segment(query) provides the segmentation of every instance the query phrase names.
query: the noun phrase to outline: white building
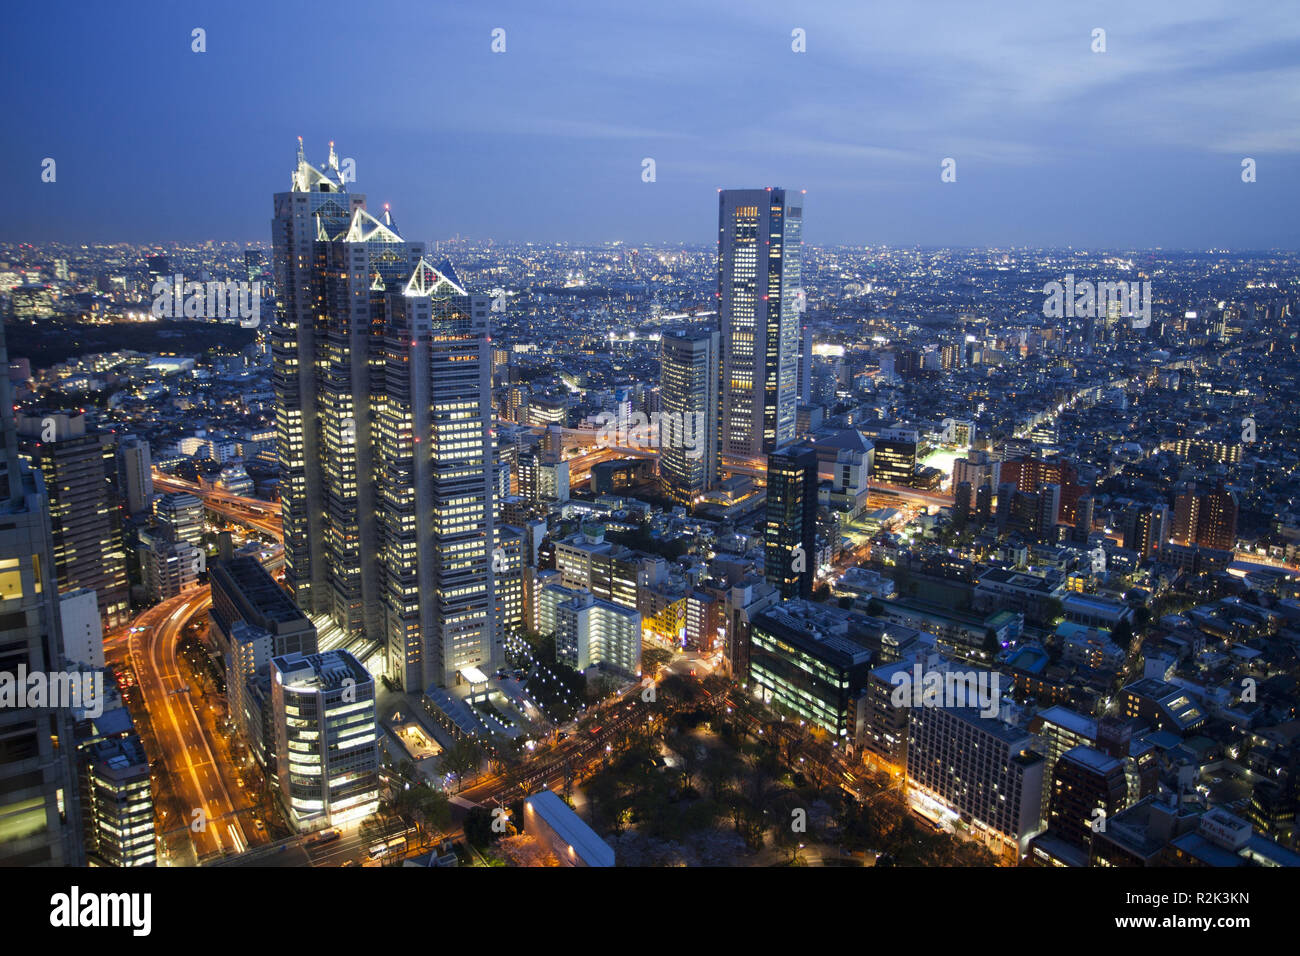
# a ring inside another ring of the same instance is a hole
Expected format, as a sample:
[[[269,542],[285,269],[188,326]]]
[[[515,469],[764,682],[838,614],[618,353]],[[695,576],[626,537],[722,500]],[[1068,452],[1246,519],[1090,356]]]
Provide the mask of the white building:
[[[596,598],[587,591],[556,606],[556,643],[558,659],[581,672],[598,665],[615,670],[629,676],[639,676],[641,655],[641,616],[639,612]]]
[[[59,609],[63,643],[63,656],[65,661],[96,669],[105,667],[102,623],[98,608],[96,593],[93,589],[81,588],[59,595]]]
[[[379,763],[374,681],[359,661],[347,650],[335,650],[309,655],[294,653],[271,659],[273,721],[281,803],[291,824],[299,831],[357,821],[375,812],[379,802]]]
[[[976,833],[982,833],[1024,857],[1030,838],[1039,832],[1046,760],[1035,748],[1035,738],[1025,730],[992,717],[982,717],[977,708],[914,707],[910,710],[907,775],[914,801],[937,810],[939,814],[959,815],[970,821]]]
[[[140,532],[137,554],[140,561],[143,584],[151,601],[158,602],[178,595],[197,584],[199,574],[203,569],[206,560],[203,552],[192,544],[167,540],[161,535],[149,532]]]
[[[537,633],[543,635],[552,635],[556,633],[558,616],[557,611],[558,606],[584,593],[583,589],[566,587],[560,583],[561,577],[558,571],[540,571],[535,576],[535,596],[532,609],[533,614],[532,629]]]

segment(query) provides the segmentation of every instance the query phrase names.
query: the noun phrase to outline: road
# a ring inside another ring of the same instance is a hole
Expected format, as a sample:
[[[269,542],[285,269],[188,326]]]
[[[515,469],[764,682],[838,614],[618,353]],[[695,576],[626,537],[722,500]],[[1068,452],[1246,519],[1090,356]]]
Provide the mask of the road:
[[[164,819],[160,828],[164,832],[186,827],[198,861],[241,851],[268,841],[267,833],[253,825],[254,807],[249,797],[225,779],[211,739],[195,707],[192,692],[180,672],[177,651],[187,624],[205,617],[211,604],[211,588],[202,585],[139,613],[129,627],[118,629],[105,636],[105,652],[113,658],[129,656],[137,679],[139,695],[150,717],[156,751],[151,757],[161,762],[176,795],[176,802],[189,816],[183,820]],[[280,539],[280,524],[269,503],[207,489],[155,472],[155,486],[171,491],[186,491],[202,498],[209,509]],[[284,561],[278,544],[268,566],[272,567]]]
[[[186,492],[202,499],[207,509],[233,521],[258,530],[270,535],[279,541],[283,540],[282,522],[276,505],[257,498],[238,495],[212,488],[208,488],[153,470],[153,482],[156,488],[170,492]]]
[[[210,588],[205,586],[164,602],[139,616],[129,637],[129,652],[142,697],[149,715],[155,743],[178,798],[177,803],[189,815],[187,819],[165,821],[164,829],[187,825],[197,859],[244,850],[250,843],[218,766],[218,762],[194,705],[191,689],[179,670],[177,651],[185,625],[206,612],[211,602]]]

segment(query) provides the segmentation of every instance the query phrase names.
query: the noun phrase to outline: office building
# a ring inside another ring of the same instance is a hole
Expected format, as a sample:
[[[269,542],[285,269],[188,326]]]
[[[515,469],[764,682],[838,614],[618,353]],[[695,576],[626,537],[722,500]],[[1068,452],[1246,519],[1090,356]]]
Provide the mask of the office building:
[[[880,429],[871,439],[874,446],[874,454],[870,476],[872,480],[902,486],[911,486],[917,468],[918,458],[919,435],[915,429],[901,428]]]
[[[1025,731],[994,717],[983,717],[977,708],[913,707],[910,711],[907,778],[916,794],[969,821],[975,831],[989,839],[990,845],[1022,858],[1027,851],[1029,839],[1039,831],[1045,760],[1034,748],[1034,738]]]
[[[1077,746],[1063,753],[1053,766],[1048,817],[1049,828],[1061,839],[1077,848],[1090,848],[1094,830],[1105,827],[1107,819],[1114,816],[1127,805],[1127,789],[1123,762],[1093,747]]]
[[[460,683],[463,668],[495,669],[502,653],[495,636],[492,579],[494,466],[491,436],[489,297],[470,295],[423,258],[423,244],[402,240],[386,210],[381,221],[366,211],[364,197],[346,191],[332,147],[328,166],[318,170],[306,162],[300,149],[291,191],[275,195],[274,260],[277,307],[272,335],[287,585],[299,606],[314,618],[328,618],[365,656],[378,647],[377,666],[406,690]]]
[[[857,700],[866,684],[873,660],[872,648],[854,638],[846,611],[797,599],[755,614],[748,639],[748,679],[751,690],[765,702],[794,713],[825,730],[836,738],[848,739],[855,733]]]
[[[497,524],[495,528],[497,545],[493,553],[493,574],[497,632],[502,636],[524,630],[524,571],[526,566],[525,555],[527,536],[525,529],[513,525]]]
[[[60,591],[88,588],[96,592],[102,620],[109,628],[125,623],[129,616],[129,593],[125,551],[122,542],[118,504],[114,486],[117,469],[113,436],[88,433],[83,413],[48,412],[20,415],[18,425],[22,451],[42,474],[48,499],[54,546],[54,563]]]
[[[689,333],[667,333],[661,339],[661,376],[660,481],[668,497],[688,505],[699,495],[715,487],[718,479],[718,404],[720,335],[715,331]]]
[[[726,591],[724,598],[724,617],[725,659],[733,679],[742,682],[747,679],[750,663],[753,621],[758,614],[781,603],[779,590],[766,581],[753,576],[749,576],[737,582]]]
[[[161,495],[155,500],[153,509],[155,522],[162,537],[168,541],[187,544],[197,547],[201,546],[204,526],[204,505],[200,498],[185,492],[174,492]]]
[[[258,561],[248,556],[215,561],[211,568],[212,603],[208,613],[212,637],[225,658],[230,717],[260,762],[266,765],[275,748],[267,746],[266,731],[269,722],[268,701],[259,688],[259,680],[268,676],[270,660],[290,654],[312,655],[318,651],[318,636],[314,625]]]
[[[921,667],[921,673],[946,672],[947,662],[932,648],[925,648],[902,659],[872,668],[858,702],[855,740],[868,751],[900,770],[906,766],[911,706],[899,706],[895,702],[902,675],[911,680],[917,666]]]
[[[781,188],[719,190],[718,294],[719,328],[721,333],[720,438],[722,456],[755,464],[794,436],[798,395],[798,357],[800,316],[803,198]]]
[[[290,824],[299,832],[358,821],[375,812],[379,803],[379,762],[374,681],[356,658],[345,649],[307,655],[293,653],[272,658],[270,665],[277,776],[281,803]]]
[[[566,588],[589,591],[596,597],[629,609],[638,609],[638,588],[643,556],[624,547],[605,541],[603,525],[586,523],[578,534],[554,542],[555,554],[555,568],[560,574],[560,582]]]
[[[136,437],[126,437],[121,443],[119,450],[122,498],[128,515],[141,514],[149,509],[153,494],[152,468],[150,446],[148,442]]]
[[[0,422],[3,428],[0,456],[0,670],[13,673],[21,666],[29,673],[58,671],[66,665],[58,657],[61,645],[58,595],[51,525],[41,473],[20,459],[13,415],[13,400],[9,376],[0,376]],[[0,707],[0,714],[0,830],[0,866],[84,866],[81,817],[74,766],[72,714],[68,708]],[[0,369],[9,362],[0,328]]]
[[[199,577],[206,564],[206,556],[200,549],[186,542],[169,540],[163,531],[140,531],[136,551],[140,567],[143,586],[150,601],[156,603],[174,597],[199,584]]]
[[[812,381],[814,366],[812,327],[806,323],[801,323],[800,330],[800,342],[798,358],[798,404],[802,406],[809,406],[812,400]],[[797,301],[801,310],[806,309],[806,293],[800,293],[801,297]]]
[[[98,612],[98,604],[95,592],[87,588],[83,588],[59,594],[59,608],[62,643],[62,657],[66,663],[88,669],[97,669],[105,667],[102,621]]]
[[[783,599],[811,596],[817,567],[816,524],[820,480],[818,456],[815,450],[805,445],[795,445],[771,454],[768,459],[766,517],[764,525],[764,558],[765,578],[777,587]]]
[[[93,738],[78,744],[80,798],[84,822],[84,843],[87,857],[93,865],[117,867],[154,866],[157,858],[154,803],[149,762],[144,748],[125,709],[120,706],[106,712],[92,732]]]

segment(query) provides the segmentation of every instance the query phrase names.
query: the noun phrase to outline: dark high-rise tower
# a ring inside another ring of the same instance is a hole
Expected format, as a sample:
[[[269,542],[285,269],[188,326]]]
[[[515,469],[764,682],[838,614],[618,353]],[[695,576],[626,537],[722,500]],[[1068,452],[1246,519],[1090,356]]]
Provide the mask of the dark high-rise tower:
[[[720,401],[722,406],[721,449],[723,458],[755,463],[794,437],[798,391],[798,368],[801,271],[802,196],[778,188],[719,190],[718,300],[722,348]]]
[[[1143,560],[1149,558],[1161,547],[1168,535],[1168,507],[1164,505],[1145,505],[1137,508],[1125,515],[1124,536],[1124,547],[1137,552]]]
[[[715,331],[665,334],[661,340],[661,380],[660,477],[666,493],[675,500],[689,504],[699,495],[715,486],[718,472],[717,449],[719,334]]]
[[[777,587],[783,599],[811,596],[816,567],[816,520],[818,504],[819,464],[816,450],[806,445],[792,445],[768,456],[765,537],[765,578]]]

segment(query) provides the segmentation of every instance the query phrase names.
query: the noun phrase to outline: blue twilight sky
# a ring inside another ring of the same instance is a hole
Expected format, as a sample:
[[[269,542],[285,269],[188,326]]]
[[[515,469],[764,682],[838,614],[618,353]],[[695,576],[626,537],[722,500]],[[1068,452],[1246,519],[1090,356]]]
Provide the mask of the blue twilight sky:
[[[287,188],[298,134],[316,164],[324,162],[330,138],[354,163],[372,210],[390,200],[398,229],[413,239],[716,241],[716,188],[773,185],[807,189],[805,239],[815,244],[1030,245],[1300,248],[1300,3],[1234,0],[863,2],[859,0],[585,0],[437,2],[227,0],[69,3],[53,0],[8,8],[0,53],[8,78],[0,172],[14,188],[0,240],[235,240],[268,242],[273,192]],[[1241,182],[1242,157],[1257,160],[1257,182]],[[206,29],[207,52],[191,52],[192,28]],[[944,157],[956,159],[957,182],[939,180]],[[41,182],[43,158],[57,160],[57,182]],[[505,29],[506,52],[492,53],[492,30]],[[657,181],[642,182],[642,160],[655,159]],[[1092,52],[1094,28],[1105,29],[1106,53]],[[806,53],[792,52],[793,29],[805,30]]]

